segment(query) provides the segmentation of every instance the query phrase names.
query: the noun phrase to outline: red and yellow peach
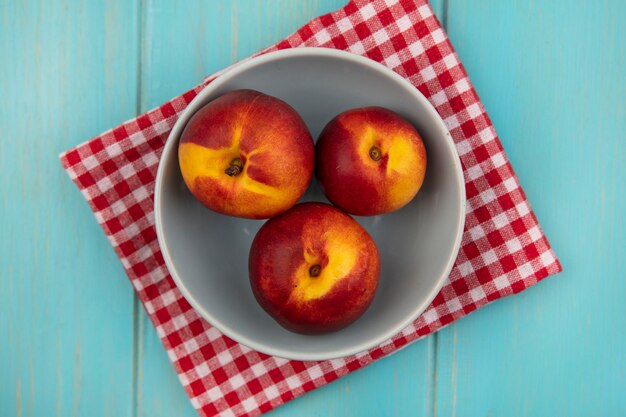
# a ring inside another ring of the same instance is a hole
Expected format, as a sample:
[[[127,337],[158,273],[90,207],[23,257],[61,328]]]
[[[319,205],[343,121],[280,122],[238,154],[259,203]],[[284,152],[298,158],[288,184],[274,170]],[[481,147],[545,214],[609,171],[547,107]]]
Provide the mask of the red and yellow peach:
[[[263,308],[280,324],[289,330],[300,333],[313,334],[335,331],[345,327],[360,317],[371,303],[377,287],[380,269],[379,253],[374,242],[366,230],[344,212],[325,203],[302,203],[265,223],[254,238],[249,255],[249,276],[254,296]]]
[[[292,107],[277,98],[252,90],[236,90],[213,100],[194,114],[187,124],[180,139],[178,153],[180,166],[184,182],[195,197],[208,208],[220,213],[239,217],[259,219],[272,217],[285,211],[294,205],[306,190],[312,176],[314,165],[314,147],[312,138],[303,120]]]
[[[316,146],[316,176],[326,196],[332,203],[350,213],[357,215],[375,215],[395,211],[409,203],[415,196],[421,187],[424,180],[427,161],[425,147],[419,134],[411,124],[393,111],[379,107],[364,107],[343,112],[328,123],[322,132]]]

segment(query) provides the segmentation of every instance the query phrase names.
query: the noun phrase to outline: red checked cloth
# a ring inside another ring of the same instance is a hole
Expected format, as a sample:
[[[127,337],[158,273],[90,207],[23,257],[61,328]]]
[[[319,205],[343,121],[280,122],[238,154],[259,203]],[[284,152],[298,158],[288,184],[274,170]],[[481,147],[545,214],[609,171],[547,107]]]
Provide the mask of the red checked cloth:
[[[443,118],[455,142],[464,170],[467,195],[467,214],[461,249],[450,277],[431,305],[416,321],[390,340],[371,350],[342,359],[319,362],[290,361],[258,353],[224,336],[196,313],[183,297],[168,274],[156,239],[153,208],[153,194],[156,170],[163,146],[179,114],[204,86],[216,77],[209,77],[204,83],[159,107],[62,154],[62,164],[87,200],[124,266],[160,337],[192,403],[201,415],[252,416],[266,412],[294,398],[373,362],[497,299],[523,290],[562,269],[530,207],[491,123],[446,35],[426,1],[396,0],[354,0],[338,11],[316,18],[285,40],[262,52],[300,46],[320,46],[346,50],[380,62],[406,78],[428,98]]]

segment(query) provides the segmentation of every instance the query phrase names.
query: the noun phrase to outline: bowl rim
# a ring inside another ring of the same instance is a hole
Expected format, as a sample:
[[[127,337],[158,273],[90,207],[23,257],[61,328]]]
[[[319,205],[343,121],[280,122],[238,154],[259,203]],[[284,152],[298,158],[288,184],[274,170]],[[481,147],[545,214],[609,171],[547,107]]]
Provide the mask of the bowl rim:
[[[155,222],[157,238],[167,269],[179,290],[192,307],[205,319],[223,334],[243,345],[262,353],[290,360],[315,361],[341,358],[371,349],[394,337],[419,317],[426,309],[439,292],[451,271],[459,251],[464,228],[466,197],[464,178],[459,156],[451,136],[442,118],[425,96],[407,80],[389,68],[368,58],[337,49],[314,47],[297,47],[270,52],[244,60],[228,68],[209,84],[204,87],[179,115],[166,141],[158,165],[155,184],[154,204]],[[417,305],[405,319],[381,334],[357,345],[338,349],[331,349],[323,353],[303,353],[280,347],[276,347],[250,339],[245,335],[215,319],[196,299],[181,279],[170,255],[164,231],[161,206],[164,171],[164,160],[173,151],[185,125],[184,121],[189,118],[193,104],[202,101],[221,85],[243,72],[260,65],[288,58],[307,57],[311,56],[336,58],[353,62],[371,69],[393,79],[405,87],[415,99],[425,105],[426,110],[446,141],[446,150],[452,157],[458,186],[457,229],[453,247],[449,254],[445,267],[424,302]]]

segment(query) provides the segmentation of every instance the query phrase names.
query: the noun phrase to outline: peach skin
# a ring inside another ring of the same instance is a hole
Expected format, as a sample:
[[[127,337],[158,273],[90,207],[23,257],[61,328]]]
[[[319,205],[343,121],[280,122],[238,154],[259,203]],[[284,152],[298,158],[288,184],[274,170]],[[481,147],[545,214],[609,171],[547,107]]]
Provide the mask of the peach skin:
[[[249,276],[254,295],[259,303],[277,322],[290,331],[306,334],[316,334],[338,330],[347,326],[363,314],[373,299],[378,283],[380,268],[379,253],[373,240],[365,229],[343,211],[323,203],[302,203],[265,223],[254,238],[249,255]]]
[[[421,137],[412,125],[396,113],[381,107],[364,107],[343,112],[328,123],[322,132],[316,146],[316,175],[320,185],[328,199],[337,206],[350,213],[357,215],[376,215],[390,212],[400,209],[413,199],[421,187],[424,179],[427,162],[426,151]]]
[[[312,138],[303,120],[292,107],[277,98],[252,90],[237,90],[223,95],[204,106],[190,119],[181,136],[178,150],[179,162],[184,182],[195,197],[208,208],[220,213],[238,217],[259,219],[272,217],[285,211],[294,205],[307,189],[313,173],[315,152]]]

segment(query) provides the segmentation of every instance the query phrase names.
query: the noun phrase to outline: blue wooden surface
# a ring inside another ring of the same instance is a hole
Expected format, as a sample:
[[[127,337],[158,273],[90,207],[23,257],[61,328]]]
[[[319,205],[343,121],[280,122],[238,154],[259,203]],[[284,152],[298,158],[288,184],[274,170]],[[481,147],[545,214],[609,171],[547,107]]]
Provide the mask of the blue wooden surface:
[[[195,416],[152,327],[114,255],[84,201],[59,166],[56,154],[185,90],[207,75],[285,36],[312,17],[342,6],[342,0],[297,1],[265,0],[164,2],[155,0],[0,2],[0,237],[0,416]],[[565,1],[440,0],[433,3],[482,98],[541,223],[564,264],[565,272],[519,295],[495,303],[384,360],[293,401],[269,414],[276,416],[383,416],[387,415],[492,416],[617,416],[626,414],[626,221],[626,28],[626,3],[622,1]]]

